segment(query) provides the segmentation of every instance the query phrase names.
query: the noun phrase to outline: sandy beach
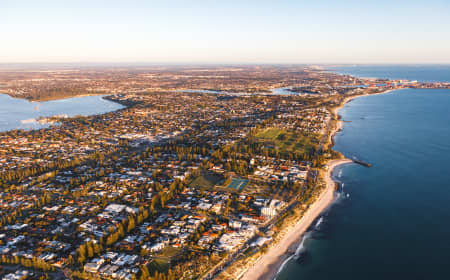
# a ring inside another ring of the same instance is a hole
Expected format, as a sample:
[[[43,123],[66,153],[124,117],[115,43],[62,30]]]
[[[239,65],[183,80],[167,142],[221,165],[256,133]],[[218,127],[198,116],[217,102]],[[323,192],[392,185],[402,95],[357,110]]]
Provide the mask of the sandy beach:
[[[301,241],[303,234],[314,221],[334,200],[335,182],[332,180],[331,175],[334,168],[342,164],[353,162],[348,159],[335,159],[337,160],[332,160],[327,163],[328,168],[325,175],[326,189],[322,192],[320,196],[309,208],[303,217],[294,225],[289,228],[285,236],[277,243],[273,246],[269,248],[267,252],[251,267],[246,272],[241,279],[244,280],[270,280],[274,279],[281,265],[289,256],[287,252],[295,249]]]
[[[337,111],[344,106],[347,103],[356,98],[362,97],[364,96],[368,96],[384,94],[397,90],[400,90],[398,89],[388,89],[386,90],[378,93],[374,93],[368,94],[369,93],[358,95],[349,96],[345,98],[343,103],[339,107],[335,107],[334,110],[336,110],[335,114],[336,113],[337,115]]]

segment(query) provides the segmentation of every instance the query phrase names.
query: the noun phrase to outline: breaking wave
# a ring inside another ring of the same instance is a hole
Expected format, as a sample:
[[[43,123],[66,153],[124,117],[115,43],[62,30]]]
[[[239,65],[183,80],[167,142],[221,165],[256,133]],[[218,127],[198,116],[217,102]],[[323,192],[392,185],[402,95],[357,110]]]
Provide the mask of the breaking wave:
[[[281,265],[278,270],[274,279],[275,280],[277,279],[279,275],[285,268],[288,263],[293,260],[299,261],[303,259],[307,253],[307,249],[305,243],[308,239],[322,238],[324,229],[325,231],[324,226],[328,210],[335,204],[338,204],[349,198],[351,194],[345,193],[343,190],[345,184],[336,180],[340,185],[340,191],[336,191],[336,196],[334,200],[330,206],[326,209],[324,211],[308,229],[302,237],[301,240],[294,253],[287,258]],[[338,177],[341,177],[341,172],[339,172]]]

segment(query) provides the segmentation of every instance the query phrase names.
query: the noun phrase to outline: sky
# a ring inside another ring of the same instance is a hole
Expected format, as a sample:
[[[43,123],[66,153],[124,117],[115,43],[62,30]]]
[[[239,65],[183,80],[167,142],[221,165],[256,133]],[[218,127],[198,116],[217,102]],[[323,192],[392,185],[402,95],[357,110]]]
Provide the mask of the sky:
[[[55,62],[111,62],[146,63],[314,63],[450,63],[450,0],[409,1],[395,0],[360,1],[334,0],[310,0],[306,1],[262,0],[219,1],[207,0],[163,0],[159,1],[109,0],[0,0],[0,63]]]

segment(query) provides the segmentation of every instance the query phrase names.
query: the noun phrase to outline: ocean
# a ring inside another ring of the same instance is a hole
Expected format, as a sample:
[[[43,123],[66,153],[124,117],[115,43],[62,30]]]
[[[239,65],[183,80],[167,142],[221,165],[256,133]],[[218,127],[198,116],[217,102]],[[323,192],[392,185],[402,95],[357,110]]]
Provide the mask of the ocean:
[[[327,70],[344,74],[360,77],[399,79],[416,80],[420,82],[450,82],[450,65],[445,64],[443,65],[354,65],[327,67]]]
[[[360,97],[347,104],[339,112],[345,122],[343,130],[335,136],[335,149],[348,157],[356,157],[374,165],[370,169],[353,163],[334,169],[333,176],[343,185],[337,200],[312,227],[304,241],[304,252],[299,260],[290,261],[280,273],[277,279],[423,279],[448,279],[450,259],[450,169],[450,90],[416,89],[404,89],[381,95]],[[367,69],[359,75],[353,71],[352,75],[425,80],[432,80],[431,75],[416,77],[410,73],[421,72],[415,67],[407,73],[397,73],[393,76],[373,75],[377,72],[382,72],[377,65],[373,71]],[[436,81],[450,81],[450,70],[435,76]]]

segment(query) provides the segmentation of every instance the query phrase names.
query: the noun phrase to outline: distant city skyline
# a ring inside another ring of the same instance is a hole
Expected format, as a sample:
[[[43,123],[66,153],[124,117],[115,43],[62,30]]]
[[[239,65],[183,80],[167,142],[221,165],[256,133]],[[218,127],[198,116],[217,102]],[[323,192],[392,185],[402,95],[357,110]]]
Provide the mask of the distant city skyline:
[[[450,63],[450,1],[431,0],[427,1],[320,1],[241,1],[89,1],[17,1],[8,0],[0,2],[0,26],[2,42],[0,46],[0,63],[79,63],[198,63],[232,64],[237,63],[303,63],[307,64],[378,63]]]

